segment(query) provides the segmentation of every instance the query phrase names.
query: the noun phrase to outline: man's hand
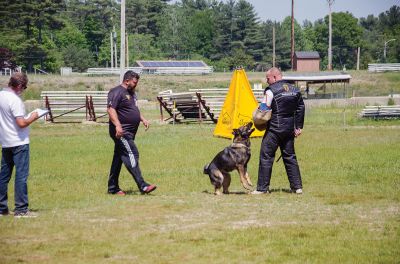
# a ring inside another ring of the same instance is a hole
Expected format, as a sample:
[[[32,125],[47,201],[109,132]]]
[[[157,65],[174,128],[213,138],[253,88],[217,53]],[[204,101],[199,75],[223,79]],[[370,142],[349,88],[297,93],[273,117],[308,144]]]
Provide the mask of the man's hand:
[[[145,129],[147,132],[147,128],[148,129],[150,125],[149,121],[143,118],[142,118],[141,122],[142,120],[144,127],[145,125]]]
[[[296,138],[297,137],[301,135],[302,131],[302,129],[300,128],[298,128],[294,130],[294,134]]]
[[[122,137],[124,133],[122,128],[120,124],[119,126],[116,126],[116,133],[115,135],[117,139],[118,137],[118,139]]]
[[[17,117],[16,119],[16,123],[20,128],[24,128],[28,126],[36,120],[38,119],[38,114],[35,110],[30,116],[30,117],[26,119],[23,117]]]
[[[109,115],[111,121],[114,125],[116,127],[116,131],[115,135],[118,139],[122,137],[124,133],[124,132],[120,123],[118,117],[117,113],[115,109],[111,107],[108,107],[107,111]]]

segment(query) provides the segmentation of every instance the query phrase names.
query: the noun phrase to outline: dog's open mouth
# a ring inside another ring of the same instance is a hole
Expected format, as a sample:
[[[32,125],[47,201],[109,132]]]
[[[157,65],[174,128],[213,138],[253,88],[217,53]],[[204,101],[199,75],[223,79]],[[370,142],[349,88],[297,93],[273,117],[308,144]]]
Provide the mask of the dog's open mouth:
[[[234,137],[235,138],[240,138],[243,140],[248,139],[255,130],[255,128],[252,128],[253,124],[254,123],[250,122],[245,125],[240,127],[237,129],[233,131]]]

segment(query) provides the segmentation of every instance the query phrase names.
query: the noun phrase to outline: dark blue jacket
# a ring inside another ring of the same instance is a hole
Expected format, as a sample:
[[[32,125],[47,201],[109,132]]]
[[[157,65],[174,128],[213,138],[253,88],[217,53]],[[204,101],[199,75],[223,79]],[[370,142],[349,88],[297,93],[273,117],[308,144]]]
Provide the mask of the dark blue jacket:
[[[270,89],[274,96],[272,102],[271,106],[272,110],[272,116],[269,122],[267,129],[272,132],[288,134],[293,133],[295,128],[303,128],[304,122],[305,107],[303,101],[302,96],[298,88],[291,84],[283,80],[281,80],[271,85],[264,90]]]

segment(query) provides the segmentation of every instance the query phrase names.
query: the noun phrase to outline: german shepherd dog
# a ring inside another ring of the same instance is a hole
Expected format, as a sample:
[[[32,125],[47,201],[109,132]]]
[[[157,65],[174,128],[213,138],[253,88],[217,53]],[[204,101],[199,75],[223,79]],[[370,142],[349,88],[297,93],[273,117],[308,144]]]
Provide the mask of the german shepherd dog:
[[[229,194],[229,188],[231,181],[231,175],[228,173],[236,169],[240,176],[240,180],[243,187],[248,190],[251,190],[252,183],[247,172],[247,164],[251,157],[250,144],[250,136],[254,130],[252,121],[246,125],[242,126],[237,129],[233,129],[233,134],[234,136],[233,143],[217,154],[211,162],[204,167],[204,174],[208,174],[212,185],[215,187],[215,194],[220,196],[221,192],[220,189],[223,188],[223,194]]]

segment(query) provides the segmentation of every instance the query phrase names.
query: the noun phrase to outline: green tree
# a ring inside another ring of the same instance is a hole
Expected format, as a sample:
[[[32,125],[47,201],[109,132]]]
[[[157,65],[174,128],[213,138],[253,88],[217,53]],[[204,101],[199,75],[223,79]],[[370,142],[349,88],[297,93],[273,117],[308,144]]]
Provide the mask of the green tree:
[[[85,36],[82,31],[79,30],[76,26],[76,25],[68,21],[65,22],[65,27],[55,33],[55,39],[54,41],[58,48],[64,48],[68,45],[73,44],[82,48],[88,48],[88,44],[87,44]]]
[[[167,3],[170,0],[128,0],[126,3],[126,24],[127,32],[132,33],[147,34],[151,34],[158,38],[160,32],[159,23],[160,17],[163,13],[165,8],[167,7]]]
[[[5,48],[0,48],[0,69],[9,68],[13,69],[17,66],[15,62],[15,59],[13,54],[9,49]]]
[[[10,37],[6,37],[7,41],[10,41],[9,46],[16,55],[18,63],[26,67],[28,70],[32,70],[33,65],[41,65],[39,67],[43,69],[45,65],[44,61],[48,56],[47,52],[49,49],[43,46],[44,34],[50,35],[51,31],[61,29],[63,24],[59,14],[65,7],[64,1],[60,0],[41,0],[37,1],[29,0],[2,0],[0,4],[3,10],[0,14],[2,25],[1,30],[3,34]],[[17,36],[12,38],[11,35]]]
[[[134,34],[129,36],[129,41],[130,61],[141,60],[157,60],[162,58],[162,51],[157,48],[156,47],[153,35],[145,34]]]
[[[95,58],[97,58],[99,49],[105,38],[109,38],[109,35],[114,26],[119,22],[119,5],[117,5],[116,1],[104,0],[69,0],[66,13],[70,21],[85,35],[86,41],[89,46],[90,51],[92,52]]]
[[[378,62],[380,58],[379,54],[383,54],[381,49],[377,42],[382,36],[380,31],[378,27],[379,19],[373,16],[374,15],[370,15],[365,18],[360,18],[359,23],[363,30],[363,35],[360,46],[361,50],[360,67],[365,70],[368,66],[368,63]]]
[[[386,62],[400,62],[400,6],[392,6],[388,11],[382,12],[379,16],[379,22],[378,27],[379,25],[380,31],[384,33],[380,41],[383,43],[391,39],[396,39],[396,41],[391,42],[391,44],[386,47],[386,51],[387,56],[386,58]],[[384,46],[380,49],[383,50]],[[382,60],[383,62],[383,55]],[[380,45],[385,46],[381,44]]]
[[[165,9],[162,17],[159,22],[160,29],[160,35],[157,41],[157,45],[168,58],[172,58],[177,59],[187,58],[190,54],[194,52],[195,42],[195,34],[191,22],[191,18],[189,13],[187,13],[191,11],[177,4],[175,4]]]
[[[214,54],[212,54],[210,58],[213,60],[220,60],[228,56],[230,56],[234,39],[234,33],[237,29],[237,25],[235,21],[235,9],[234,11],[235,4],[235,0],[229,0],[225,3],[220,1],[213,9],[215,21],[215,36],[213,40],[213,45],[216,50]]]
[[[255,61],[261,61],[263,56],[263,52],[264,40],[262,36],[257,16],[253,6],[245,0],[239,0],[236,6],[236,18],[238,30],[236,35],[238,39],[244,46],[247,54],[251,55]]]
[[[191,18],[191,22],[193,26],[194,34],[194,45],[193,50],[198,54],[209,59],[215,51],[215,49],[213,46],[213,41],[215,32],[214,29],[214,24],[215,24],[213,15],[212,10],[208,9],[202,10],[195,11]]]
[[[96,65],[94,60],[93,55],[89,50],[75,45],[74,44],[70,44],[64,49],[62,54],[64,62],[64,66],[72,67],[74,71],[77,71],[82,72],[86,70],[90,67],[94,67]]]
[[[130,33],[134,33],[145,34],[149,32],[150,30],[148,27],[149,20],[148,7],[148,0],[128,0],[126,3],[126,31]]]
[[[262,60],[263,62],[261,65],[262,68],[258,70],[263,70],[264,68],[262,67],[270,67],[272,66],[273,58],[273,28],[277,23],[270,20],[268,20],[264,22],[263,21],[260,27],[260,33],[264,42],[263,51],[263,56]]]
[[[314,44],[316,40],[315,31],[314,33],[313,25],[310,21],[306,20],[303,23],[302,32],[303,30],[303,39],[302,50],[307,51],[314,51],[315,49]]]
[[[275,36],[276,38],[275,43],[276,65],[277,66],[283,70],[286,70],[291,68],[291,54],[290,37],[291,39],[290,31],[290,27],[287,26],[287,23],[276,23],[275,26]],[[289,18],[290,19],[291,18],[287,17],[286,20]]]
[[[246,54],[244,50],[242,49],[234,49],[231,56],[223,58],[222,60],[223,64],[228,66],[230,70],[231,70],[237,67],[243,67],[247,69],[253,69],[255,62],[251,55]]]
[[[361,45],[363,30],[359,24],[357,19],[351,14],[347,12],[340,12],[338,13],[332,13],[332,52],[333,56],[332,60],[333,68],[338,69],[345,67],[348,69],[354,68],[356,63],[357,55],[357,48]],[[316,22],[314,27],[316,36],[316,41],[315,46],[320,55],[323,59],[323,65],[326,65],[326,61],[328,42],[328,16],[326,16],[324,20],[320,20]]]

